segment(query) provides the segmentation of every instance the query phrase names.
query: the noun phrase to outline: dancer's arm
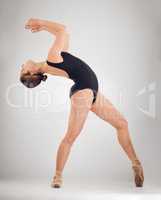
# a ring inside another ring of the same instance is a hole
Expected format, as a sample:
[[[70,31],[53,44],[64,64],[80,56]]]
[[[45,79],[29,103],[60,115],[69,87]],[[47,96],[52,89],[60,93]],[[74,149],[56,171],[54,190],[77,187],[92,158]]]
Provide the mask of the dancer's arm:
[[[48,53],[48,57],[47,59],[54,62],[59,62],[60,58],[60,52],[63,51],[67,51],[69,47],[69,34],[66,30],[66,26],[65,25],[54,22],[48,21],[47,20],[35,19],[32,18],[26,23],[25,27],[26,29],[30,29],[33,32],[42,31],[40,30],[45,30],[49,32],[54,35],[56,36],[55,40],[53,44],[50,48]]]
[[[62,24],[56,22],[45,20],[31,18],[31,19],[28,20],[25,26],[26,29],[30,29],[33,32],[35,32],[43,30],[50,32],[52,34],[57,35],[58,33],[63,31],[66,32],[66,26]]]

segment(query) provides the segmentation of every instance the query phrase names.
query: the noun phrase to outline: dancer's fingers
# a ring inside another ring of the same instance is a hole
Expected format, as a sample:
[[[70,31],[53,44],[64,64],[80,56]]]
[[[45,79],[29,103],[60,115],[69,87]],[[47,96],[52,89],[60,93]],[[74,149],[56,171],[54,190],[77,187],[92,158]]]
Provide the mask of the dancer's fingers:
[[[32,30],[30,31],[34,32],[38,32],[44,29],[43,28],[43,27],[38,26],[30,29]]]
[[[32,27],[31,32],[38,32],[42,30],[41,28],[33,28]]]
[[[40,30],[36,29],[31,29],[31,32],[38,32]]]
[[[28,25],[25,25],[25,29],[30,29],[30,25],[26,24]]]

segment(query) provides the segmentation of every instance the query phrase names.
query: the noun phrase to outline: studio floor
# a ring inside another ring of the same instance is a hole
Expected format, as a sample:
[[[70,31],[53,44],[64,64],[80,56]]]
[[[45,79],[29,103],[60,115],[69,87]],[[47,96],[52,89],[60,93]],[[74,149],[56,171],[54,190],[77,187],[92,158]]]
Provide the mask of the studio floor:
[[[17,199],[26,200],[32,199],[37,200],[37,199],[41,200],[69,200],[95,200],[97,199],[102,200],[106,199],[115,200],[125,200],[129,199],[136,200],[145,200],[143,199],[149,200],[153,199],[154,200],[161,200],[161,186],[158,186],[146,183],[143,188],[137,188],[131,183],[111,183],[112,182],[106,183],[97,183],[90,181],[84,183],[83,181],[79,182],[66,180],[62,187],[58,189],[50,187],[50,183],[46,181],[36,181],[4,180],[0,180],[0,200],[19,200]]]

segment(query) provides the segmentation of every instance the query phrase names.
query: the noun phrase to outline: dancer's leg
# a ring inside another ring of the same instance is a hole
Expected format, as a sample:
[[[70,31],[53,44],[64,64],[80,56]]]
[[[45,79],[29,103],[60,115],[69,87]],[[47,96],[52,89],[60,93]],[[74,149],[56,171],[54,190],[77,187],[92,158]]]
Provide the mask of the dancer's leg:
[[[98,93],[97,98],[95,103],[92,105],[91,110],[92,111],[98,116],[102,119],[109,123],[114,127],[116,128],[118,140],[120,144],[130,160],[131,160],[133,166],[138,165],[136,166],[141,165],[141,162],[140,162],[132,144],[128,127],[128,123],[124,116],[117,110],[114,106],[104,95],[99,92]],[[142,171],[140,176],[142,177],[142,181],[143,179],[143,171]]]
[[[92,90],[88,89],[85,89],[81,90],[72,95],[71,100],[71,108],[69,118],[67,131],[62,141],[61,142],[57,152],[56,171],[55,177],[56,176],[61,176],[63,171],[63,169],[67,160],[72,146],[75,140],[78,136],[80,133],[82,129],[92,104],[93,96]]]

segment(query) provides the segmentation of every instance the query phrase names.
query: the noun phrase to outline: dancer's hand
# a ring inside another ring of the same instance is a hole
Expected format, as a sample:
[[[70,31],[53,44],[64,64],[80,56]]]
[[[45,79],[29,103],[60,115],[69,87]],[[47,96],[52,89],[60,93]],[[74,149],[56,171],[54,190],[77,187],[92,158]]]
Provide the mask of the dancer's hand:
[[[42,20],[33,18],[30,18],[25,25],[26,30],[27,29],[30,29],[32,33],[33,32],[37,32],[43,30]]]

